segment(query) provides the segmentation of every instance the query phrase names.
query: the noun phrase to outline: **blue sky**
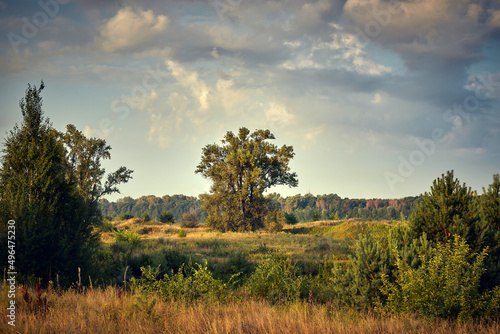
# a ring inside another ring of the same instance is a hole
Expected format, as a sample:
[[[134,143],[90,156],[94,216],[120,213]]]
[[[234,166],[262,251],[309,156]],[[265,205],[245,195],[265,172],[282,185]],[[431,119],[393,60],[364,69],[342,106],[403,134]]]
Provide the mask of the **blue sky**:
[[[293,145],[296,155],[290,166],[299,176],[298,188],[281,187],[270,189],[286,196],[310,192],[314,194],[334,193],[351,198],[398,198],[427,192],[435,178],[452,169],[460,180],[479,192],[491,183],[493,174],[500,172],[500,4],[495,1],[434,0],[411,1],[364,0],[272,1],[213,0],[205,1],[72,1],[66,0],[2,1],[0,5],[0,87],[0,132],[3,137],[22,118],[18,104],[28,83],[38,85],[43,78],[46,86],[43,92],[45,114],[57,129],[64,130],[66,124],[73,124],[88,135],[102,137],[112,146],[112,159],[104,164],[109,172],[123,165],[134,170],[133,179],[121,188],[121,193],[107,198],[111,200],[126,196],[178,194],[195,195],[208,191],[208,182],[194,172],[204,146],[219,141],[225,133],[245,126],[251,130],[268,128],[276,135],[276,145]]]

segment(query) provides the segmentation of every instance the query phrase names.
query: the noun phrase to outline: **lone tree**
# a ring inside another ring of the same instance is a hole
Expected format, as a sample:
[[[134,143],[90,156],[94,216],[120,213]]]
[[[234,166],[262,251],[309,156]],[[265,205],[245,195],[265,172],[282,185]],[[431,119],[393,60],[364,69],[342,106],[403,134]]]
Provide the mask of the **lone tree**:
[[[96,203],[101,196],[118,191],[117,185],[130,179],[132,171],[122,167],[117,171],[108,175],[105,183],[101,182],[105,172],[100,166],[100,160],[110,157],[109,153],[110,147],[105,144],[104,140],[94,138],[88,139],[70,124],[66,134],[57,132],[43,115],[41,92],[44,87],[43,81],[39,88],[28,85],[25,96],[20,102],[23,119],[20,126],[15,126],[7,136],[2,153],[0,173],[0,236],[2,240],[7,240],[6,232],[7,220],[14,220],[16,232],[15,237],[16,246],[15,269],[25,278],[31,275],[42,278],[46,282],[59,274],[63,283],[74,281],[79,266],[85,270],[92,262],[92,249],[98,240],[92,229],[100,220],[100,212]],[[8,257],[3,254],[8,247],[2,247],[0,253],[3,262]]]
[[[237,135],[230,131],[226,133],[222,141],[222,146],[215,144],[205,146],[202,151],[202,159],[195,172],[212,181],[210,193],[201,195],[202,205],[209,215],[206,221],[207,225],[221,231],[255,230],[264,227],[264,219],[268,211],[268,206],[263,194],[267,188],[278,185],[298,186],[297,173],[290,173],[289,162],[294,157],[293,147],[284,145],[280,148],[268,142],[276,137],[268,130],[257,130],[251,134],[247,128],[242,127]]]

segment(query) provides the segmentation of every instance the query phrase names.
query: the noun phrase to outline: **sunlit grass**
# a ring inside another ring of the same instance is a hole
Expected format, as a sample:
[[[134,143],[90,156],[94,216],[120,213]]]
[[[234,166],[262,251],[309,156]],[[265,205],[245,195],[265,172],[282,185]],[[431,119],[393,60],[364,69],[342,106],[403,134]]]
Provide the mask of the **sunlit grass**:
[[[202,225],[197,228],[183,228],[187,233],[185,237],[179,238],[179,232],[180,228],[178,224],[168,225],[152,221],[145,223],[138,218],[114,222],[115,227],[119,229],[127,229],[140,235],[143,244],[142,248],[149,244],[160,249],[164,244],[154,242],[159,239],[168,240],[168,246],[176,249],[187,255],[215,261],[223,261],[236,252],[243,252],[249,254],[250,261],[258,261],[267,255],[278,252],[285,254],[296,261],[315,262],[334,258],[341,261],[347,260],[347,255],[357,239],[364,233],[368,233],[377,238],[381,238],[387,235],[388,230],[396,224],[388,221],[376,222],[363,222],[359,219],[355,219],[331,221],[322,221],[292,225],[285,225],[283,231],[278,233],[269,233],[264,231],[248,232],[233,232],[221,233],[210,229]],[[101,233],[103,242],[110,244],[114,242],[113,233]]]
[[[88,289],[83,293],[78,293],[72,290],[63,292],[60,295],[53,291],[47,293],[49,307],[47,311],[29,310],[19,292],[16,299],[16,328],[7,324],[6,309],[6,286],[1,290],[0,332],[5,333],[443,333],[500,333],[500,325],[496,322],[486,324],[482,323],[461,323],[444,320],[432,320],[409,316],[398,316],[382,315],[372,311],[357,311],[350,309],[339,309],[329,305],[300,302],[284,305],[271,305],[264,301],[255,300],[245,297],[225,303],[208,303],[200,301],[189,304],[162,300],[156,295],[143,296],[122,292],[113,287],[102,289]],[[34,294],[33,289],[29,289],[30,293]]]

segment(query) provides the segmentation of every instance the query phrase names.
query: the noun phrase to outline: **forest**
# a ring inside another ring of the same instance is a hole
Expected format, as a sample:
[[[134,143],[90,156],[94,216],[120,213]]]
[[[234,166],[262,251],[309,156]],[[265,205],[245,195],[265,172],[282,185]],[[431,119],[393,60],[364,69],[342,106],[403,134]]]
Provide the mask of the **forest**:
[[[321,195],[317,196],[309,194],[284,197],[277,193],[272,193],[266,196],[271,202],[281,210],[294,216],[297,221],[302,223],[321,220],[359,218],[370,220],[399,220],[408,218],[420,200],[421,196],[406,197],[399,199],[356,199],[342,198],[335,194]],[[190,212],[196,214],[200,222],[204,222],[207,214],[201,207],[201,203],[197,197],[181,195],[167,195],[160,197],[150,195],[134,199],[130,197],[125,197],[112,202],[102,198],[99,202],[99,207],[103,215],[107,216],[109,220],[115,220],[127,213],[139,219],[146,212],[153,219],[158,220],[160,215],[163,211],[169,211],[173,213],[176,221],[181,221],[184,213]]]

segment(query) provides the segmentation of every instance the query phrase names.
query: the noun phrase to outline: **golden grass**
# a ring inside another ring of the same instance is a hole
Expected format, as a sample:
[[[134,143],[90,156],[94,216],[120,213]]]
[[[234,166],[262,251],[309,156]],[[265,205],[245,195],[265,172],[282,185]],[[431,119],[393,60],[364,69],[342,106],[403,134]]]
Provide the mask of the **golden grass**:
[[[15,328],[7,324],[6,311],[6,290],[4,285],[2,289],[0,332],[7,333],[236,333],[399,333],[500,333],[500,323],[479,324],[467,323],[456,323],[443,320],[431,320],[407,316],[381,316],[372,312],[360,312],[347,309],[336,309],[326,305],[318,305],[301,302],[283,306],[274,306],[262,301],[246,299],[225,304],[197,302],[191,305],[179,302],[168,302],[159,300],[153,305],[154,296],[150,295],[147,299],[129,294],[120,296],[116,289],[109,287],[103,290],[95,289],[79,294],[73,291],[67,291],[59,295],[53,292],[48,293],[49,311],[36,313],[28,310],[18,289],[16,324]]]

